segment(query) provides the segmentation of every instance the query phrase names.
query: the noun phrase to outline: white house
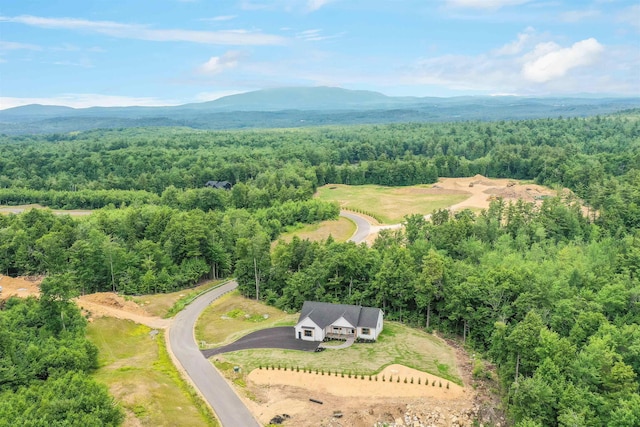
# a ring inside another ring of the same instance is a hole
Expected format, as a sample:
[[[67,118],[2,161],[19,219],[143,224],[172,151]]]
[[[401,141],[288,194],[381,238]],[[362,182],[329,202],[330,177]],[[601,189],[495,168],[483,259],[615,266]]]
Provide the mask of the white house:
[[[296,338],[309,341],[322,341],[326,338],[346,339],[351,338],[357,339],[376,340],[383,327],[383,311],[377,308],[348,305],[306,301],[303,305],[298,322],[295,327]]]

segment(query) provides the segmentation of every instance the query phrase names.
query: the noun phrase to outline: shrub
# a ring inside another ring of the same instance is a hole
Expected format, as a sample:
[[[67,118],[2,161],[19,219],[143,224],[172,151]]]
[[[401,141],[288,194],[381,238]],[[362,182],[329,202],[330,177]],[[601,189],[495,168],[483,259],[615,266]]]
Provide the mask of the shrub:
[[[341,377],[344,378],[344,371],[341,371]]]
[[[436,381],[434,380],[433,379],[432,386],[435,387]]]
[[[405,376],[404,383],[406,384],[408,382],[406,377]]]
[[[420,385],[421,383],[421,381],[419,377],[418,380],[417,384]]]
[[[442,385],[441,381],[439,381],[439,382],[439,386],[441,389]]]
[[[385,382],[385,375],[383,375],[382,378],[382,382]]]
[[[362,373],[361,376],[361,380],[364,380],[365,377]]]
[[[446,386],[447,389],[449,389],[449,383],[447,383]]]
[[[278,364],[278,370],[281,370],[281,366],[282,365]]]
[[[410,382],[412,384],[414,383],[414,379],[412,376]]]
[[[323,375],[324,377],[325,373],[323,368],[321,371],[321,375]]]
[[[374,378],[376,382],[378,381],[378,377],[377,374]]]
[[[400,383],[400,376],[398,376],[397,379],[397,383]]]
[[[490,371],[486,369],[486,367],[484,363],[481,359],[476,359],[474,363],[474,367],[472,371],[472,374],[474,378],[483,379],[491,379],[491,373]]]

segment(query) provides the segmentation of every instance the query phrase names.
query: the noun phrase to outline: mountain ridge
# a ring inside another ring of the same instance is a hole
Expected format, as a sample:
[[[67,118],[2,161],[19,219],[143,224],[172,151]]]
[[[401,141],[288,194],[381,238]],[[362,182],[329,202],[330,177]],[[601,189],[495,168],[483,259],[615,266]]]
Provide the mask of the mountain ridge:
[[[414,97],[395,97],[372,91],[324,87],[292,87],[267,89],[226,96],[212,101],[171,106],[144,106],[76,108],[35,104],[0,110],[0,133],[11,134],[67,132],[99,128],[161,126],[185,126],[200,129],[221,129],[289,127],[350,124],[479,120],[483,121],[585,116],[610,113],[640,107],[640,98],[519,97],[508,96]]]

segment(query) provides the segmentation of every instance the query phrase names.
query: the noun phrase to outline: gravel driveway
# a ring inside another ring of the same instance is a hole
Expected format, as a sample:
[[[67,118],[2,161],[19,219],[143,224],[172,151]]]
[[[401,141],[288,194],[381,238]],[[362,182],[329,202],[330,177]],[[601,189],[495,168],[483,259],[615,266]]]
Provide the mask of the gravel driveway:
[[[314,351],[318,348],[319,342],[313,342],[296,339],[295,336],[294,327],[274,327],[253,332],[228,345],[219,348],[202,350],[202,354],[207,358],[218,354],[240,350],[264,348],[291,349],[291,350]]]

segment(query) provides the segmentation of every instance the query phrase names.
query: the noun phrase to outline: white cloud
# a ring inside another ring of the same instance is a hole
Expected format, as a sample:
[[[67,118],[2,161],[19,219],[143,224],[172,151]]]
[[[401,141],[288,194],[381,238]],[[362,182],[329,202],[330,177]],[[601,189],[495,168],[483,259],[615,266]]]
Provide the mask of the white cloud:
[[[198,71],[203,74],[217,74],[229,69],[237,67],[238,61],[242,56],[240,52],[234,51],[230,51],[220,56],[213,56],[205,63],[198,68]]]
[[[601,15],[600,11],[593,9],[589,9],[587,10],[580,10],[568,11],[561,14],[560,13],[560,17],[562,21],[571,23],[578,22],[588,19],[597,17]]]
[[[501,47],[478,55],[445,55],[422,58],[412,67],[388,75],[388,79],[396,79],[399,83],[407,86],[416,85],[430,86],[437,90],[444,88],[451,90],[481,93],[556,94],[566,94],[587,93],[639,95],[640,81],[637,71],[640,67],[640,51],[634,46],[604,47],[597,40],[590,38],[565,47],[548,40],[548,35],[536,33],[532,28],[522,32],[529,37],[518,36],[516,40]]]
[[[507,6],[512,6],[524,4],[529,2],[532,0],[447,0],[447,3],[455,7],[463,7],[481,9],[498,9]]]
[[[36,45],[16,42],[0,41],[0,51],[19,50],[35,50],[37,51],[42,50],[41,47]]]
[[[621,12],[618,16],[618,21],[626,23],[634,27],[636,31],[640,32],[640,5],[635,5],[627,8]]]
[[[166,41],[224,45],[266,45],[283,44],[286,40],[280,36],[242,30],[210,31],[203,31],[172,29],[152,29],[145,26],[132,24],[125,24],[109,21],[94,21],[72,18],[51,18],[24,15],[15,17],[0,16],[0,22],[13,22],[42,28],[75,30],[98,33],[120,38],[126,38],[153,41]]]
[[[216,16],[212,18],[204,18],[200,20],[202,21],[210,21],[214,22],[229,21],[234,19],[238,16],[236,15],[219,15],[221,16]]]
[[[307,41],[318,41],[336,38],[340,37],[344,35],[344,33],[342,33],[331,35],[322,35],[322,29],[310,29],[312,30],[307,30],[300,32],[296,34],[296,38]]]
[[[95,106],[108,107],[135,106],[156,106],[179,105],[180,102],[169,100],[163,100],[156,98],[123,96],[96,94],[61,94],[61,95],[50,97],[27,98],[9,97],[0,97],[0,110],[20,106],[33,104],[66,106],[76,108],[86,108]]]
[[[308,0],[307,3],[308,10],[312,12],[320,9],[320,8],[335,0]]]
[[[529,27],[523,32],[518,34],[518,39],[505,45],[495,51],[495,55],[514,55],[520,53],[524,49],[526,45],[530,40],[535,31],[533,28]]]
[[[553,43],[546,43],[537,45],[533,52],[527,55],[526,61],[522,68],[522,74],[527,80],[538,83],[546,82],[564,76],[571,69],[592,64],[596,61],[599,55],[604,51],[604,48],[594,37],[574,43],[570,48],[563,48]]]

